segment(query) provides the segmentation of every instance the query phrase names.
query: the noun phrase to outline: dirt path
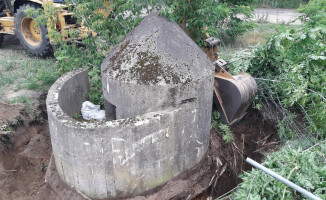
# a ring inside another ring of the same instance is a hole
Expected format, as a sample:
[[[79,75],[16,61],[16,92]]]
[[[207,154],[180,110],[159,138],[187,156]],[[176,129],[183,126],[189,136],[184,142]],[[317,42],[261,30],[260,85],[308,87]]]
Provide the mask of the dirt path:
[[[281,24],[285,24],[298,25],[302,23],[298,20],[297,19],[294,23],[293,21],[299,17],[301,15],[303,15],[301,13],[297,12],[297,9],[276,9],[260,8],[256,8],[254,12],[254,20],[258,22],[267,22]]]

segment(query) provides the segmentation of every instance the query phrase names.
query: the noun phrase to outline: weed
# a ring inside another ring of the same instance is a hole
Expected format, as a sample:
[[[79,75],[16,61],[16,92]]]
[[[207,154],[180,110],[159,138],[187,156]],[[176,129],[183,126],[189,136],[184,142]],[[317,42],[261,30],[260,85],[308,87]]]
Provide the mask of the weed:
[[[230,129],[228,125],[222,123],[220,117],[220,113],[218,111],[214,110],[212,113],[212,128],[214,128],[215,130],[219,130],[221,131],[217,131],[221,133],[223,141],[226,143],[234,142],[234,136]]]
[[[5,134],[13,132],[12,131],[12,129],[10,125],[9,124],[5,124],[0,127],[0,131],[2,131],[2,134]]]
[[[39,88],[39,84],[35,78],[31,78],[27,79],[27,81],[26,88],[29,89],[38,89]]]
[[[0,147],[2,148],[9,147],[11,143],[10,137],[7,135],[0,135]],[[3,146],[4,145],[6,146]]]
[[[79,120],[83,120],[83,119],[80,113],[74,113],[73,116],[73,118],[79,121]]]
[[[14,75],[4,75],[0,74],[0,84],[1,86],[5,86],[9,85],[13,83],[15,79]]]
[[[222,132],[222,136],[223,140],[227,143],[234,142],[234,138],[235,139],[233,134],[230,129],[228,125],[220,123],[218,126],[218,127]]]
[[[258,13],[257,18],[257,23],[268,23],[268,19],[269,15],[267,14],[259,15]]]
[[[22,116],[18,116],[18,117],[11,121],[6,124],[10,127],[16,127],[22,124],[23,123],[23,119]]]
[[[269,38],[279,30],[283,30],[286,26],[276,24],[268,23],[256,23],[254,29],[249,31],[245,33],[241,36],[237,38],[234,42],[230,42],[224,45],[222,44],[219,48],[219,54],[220,58],[221,58],[228,61],[232,66],[229,66],[232,71],[230,72],[236,72],[233,68],[232,65],[233,66],[232,62],[230,63],[230,60],[240,60],[241,62],[242,58],[248,58],[249,59],[251,57],[245,57],[248,55],[246,52],[250,53],[252,48],[256,45],[260,43],[262,44],[266,43],[267,39]]]
[[[0,147],[3,149],[7,149],[5,148],[9,146],[11,142],[10,141],[10,137],[8,136],[14,133],[10,125],[9,124],[5,124],[0,127]]]

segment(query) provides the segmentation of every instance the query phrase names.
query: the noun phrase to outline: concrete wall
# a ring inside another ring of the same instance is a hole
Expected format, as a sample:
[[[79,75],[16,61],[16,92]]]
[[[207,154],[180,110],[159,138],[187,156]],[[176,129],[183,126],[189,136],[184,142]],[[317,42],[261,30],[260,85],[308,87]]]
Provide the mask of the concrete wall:
[[[207,104],[199,104],[196,99],[189,101],[175,101],[176,106],[167,106],[162,110],[144,113],[135,117],[103,122],[92,122],[78,121],[70,116],[78,112],[89,88],[88,78],[86,69],[81,69],[69,73],[59,78],[49,91],[47,99],[47,107],[52,146],[57,170],[61,177],[68,185],[73,186],[88,196],[95,199],[110,198],[119,198],[138,195],[143,193],[163,184],[173,177],[184,171],[193,167],[203,159],[208,148],[212,98],[212,92],[203,86],[210,84],[211,79],[203,80],[203,84],[198,85],[198,96],[203,96]]]
[[[80,73],[76,73],[76,74],[73,79],[68,79],[64,80],[64,83],[59,91],[58,96],[58,100],[59,104],[64,112],[73,118],[74,114],[80,114],[82,105],[83,102],[87,100],[87,96],[89,92],[89,83],[88,74],[87,70],[81,70]],[[78,97],[80,98],[75,98]]]

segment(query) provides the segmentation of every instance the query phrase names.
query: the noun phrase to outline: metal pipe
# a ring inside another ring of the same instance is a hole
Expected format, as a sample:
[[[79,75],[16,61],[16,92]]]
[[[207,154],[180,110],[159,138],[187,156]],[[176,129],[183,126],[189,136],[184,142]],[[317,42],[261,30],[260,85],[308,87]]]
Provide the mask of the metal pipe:
[[[322,200],[322,199],[318,197],[306,190],[290,181],[279,175],[271,170],[267,168],[262,165],[261,165],[248,157],[246,160],[246,162],[259,169],[273,177],[278,180],[290,187],[304,195],[309,198],[313,200]]]

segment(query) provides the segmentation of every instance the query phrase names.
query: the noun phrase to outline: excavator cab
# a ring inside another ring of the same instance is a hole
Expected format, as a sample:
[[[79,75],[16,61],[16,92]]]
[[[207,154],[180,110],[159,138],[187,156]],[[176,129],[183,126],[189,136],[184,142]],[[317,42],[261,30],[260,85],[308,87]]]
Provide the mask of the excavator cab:
[[[214,86],[214,103],[221,115],[221,118],[223,122],[229,125],[235,124],[245,116],[247,109],[254,99],[257,93],[257,85],[253,77],[248,74],[243,72],[238,75],[233,76],[227,72],[227,62],[223,60],[218,58],[218,45],[220,44],[220,40],[216,38],[211,37],[205,40],[206,44],[205,51],[208,57],[213,61],[215,65]]]

